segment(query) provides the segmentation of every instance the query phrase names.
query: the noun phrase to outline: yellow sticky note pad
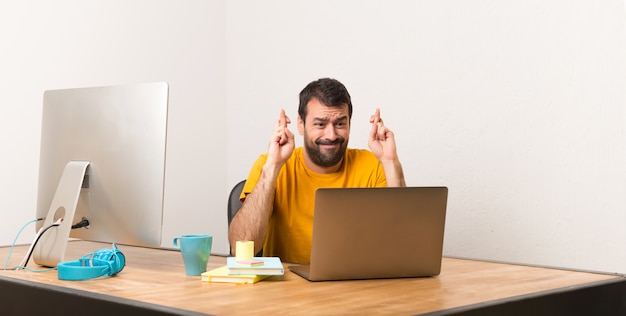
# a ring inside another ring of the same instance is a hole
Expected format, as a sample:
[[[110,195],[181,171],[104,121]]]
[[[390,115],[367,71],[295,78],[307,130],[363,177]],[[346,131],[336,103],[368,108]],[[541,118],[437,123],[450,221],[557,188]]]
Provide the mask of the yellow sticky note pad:
[[[236,244],[236,260],[239,261],[243,261],[252,260],[254,255],[254,242],[252,241],[237,241]]]

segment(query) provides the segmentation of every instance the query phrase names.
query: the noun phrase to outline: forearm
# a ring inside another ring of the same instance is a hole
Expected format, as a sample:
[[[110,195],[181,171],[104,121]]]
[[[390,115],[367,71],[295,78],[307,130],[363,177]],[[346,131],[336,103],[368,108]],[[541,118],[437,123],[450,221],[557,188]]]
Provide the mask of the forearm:
[[[252,191],[246,198],[240,209],[232,220],[229,227],[229,240],[233,254],[234,255],[236,251],[236,242],[246,240],[254,241],[255,255],[263,246],[269,221],[272,212],[276,181],[279,168],[264,166],[258,181]]]
[[[389,187],[405,187],[406,185],[402,166],[398,158],[397,160],[381,161],[385,174],[387,185]]]

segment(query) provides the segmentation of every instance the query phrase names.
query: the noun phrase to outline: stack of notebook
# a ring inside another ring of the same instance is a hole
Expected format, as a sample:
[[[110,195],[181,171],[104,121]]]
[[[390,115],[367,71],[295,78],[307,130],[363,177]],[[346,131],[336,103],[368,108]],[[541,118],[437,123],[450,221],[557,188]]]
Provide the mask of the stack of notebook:
[[[250,260],[237,260],[236,257],[227,257],[227,265],[202,273],[202,281],[210,282],[231,283],[254,283],[274,275],[284,275],[284,269],[281,261],[279,257],[255,257]]]

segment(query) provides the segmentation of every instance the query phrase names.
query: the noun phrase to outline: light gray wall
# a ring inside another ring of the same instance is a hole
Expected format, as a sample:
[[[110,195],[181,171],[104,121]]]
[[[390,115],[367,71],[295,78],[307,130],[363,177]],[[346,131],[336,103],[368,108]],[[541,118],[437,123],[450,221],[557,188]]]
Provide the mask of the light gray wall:
[[[163,246],[171,246],[172,236],[185,233],[210,233],[215,235],[216,252],[227,252],[225,202],[227,191],[225,187],[227,157],[220,153],[226,149],[226,90],[225,9],[223,1],[188,0],[120,0],[98,1],[67,0],[49,1],[30,0],[13,2],[5,1],[0,5],[0,38],[3,44],[0,60],[0,130],[2,137],[0,192],[3,218],[0,222],[0,244],[11,244],[21,226],[35,217],[42,98],[43,90],[52,89],[162,81],[169,82],[170,88],[163,237]],[[17,243],[30,243],[34,235],[34,225],[25,230]]]
[[[516,1],[318,1],[313,4],[300,1],[228,2],[228,19],[229,182],[245,177],[252,161],[266,149],[268,136],[281,106],[293,120],[296,116],[297,94],[309,81],[328,75],[344,82],[352,94],[355,107],[350,145],[365,148],[369,116],[378,106],[387,125],[396,132],[399,151],[409,185],[447,185],[450,189],[445,248],[446,255],[626,273],[626,200],[625,119],[626,56],[623,2],[586,0]]]
[[[0,36],[4,44],[0,62],[0,128],[4,150],[1,158],[0,199],[5,218],[0,222],[0,244],[10,244],[21,226],[34,216],[36,192],[42,92],[47,89],[167,80],[171,89],[163,244],[168,247],[172,236],[189,232],[209,232],[215,235],[214,253],[227,253],[225,203],[229,188],[246,176],[253,159],[266,150],[268,137],[280,107],[296,122],[297,93],[310,81],[328,75],[344,82],[352,94],[355,108],[350,146],[366,148],[369,115],[379,106],[386,123],[395,131],[408,185],[447,185],[450,191],[445,247],[446,255],[612,272],[626,272],[626,231],[620,228],[626,220],[626,170],[624,132],[626,90],[626,44],[624,2],[618,0],[476,1],[314,1],[152,1],[54,1],[31,0],[0,5]],[[19,242],[29,244],[34,232],[28,228]]]

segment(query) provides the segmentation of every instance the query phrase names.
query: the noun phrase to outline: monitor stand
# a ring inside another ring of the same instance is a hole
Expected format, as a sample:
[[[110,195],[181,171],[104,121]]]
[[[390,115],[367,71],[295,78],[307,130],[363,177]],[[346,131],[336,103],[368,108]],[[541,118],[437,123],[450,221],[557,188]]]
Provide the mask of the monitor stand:
[[[66,165],[62,174],[45,220],[40,232],[48,226],[53,224],[61,217],[62,221],[58,227],[52,227],[40,236],[35,246],[33,253],[33,258],[36,263],[42,266],[54,267],[63,260],[73,220],[86,171],[90,161],[70,161]]]

